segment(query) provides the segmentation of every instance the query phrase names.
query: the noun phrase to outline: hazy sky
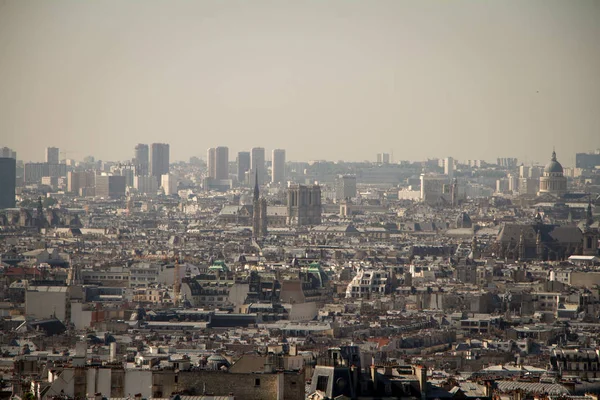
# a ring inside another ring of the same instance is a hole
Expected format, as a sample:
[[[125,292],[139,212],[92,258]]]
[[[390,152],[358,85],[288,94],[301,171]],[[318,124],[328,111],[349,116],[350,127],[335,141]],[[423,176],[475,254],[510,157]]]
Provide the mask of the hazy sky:
[[[546,161],[555,145],[560,162],[572,165],[575,152],[600,148],[600,0],[557,0],[387,1],[369,0],[238,0],[190,1],[114,0],[92,1],[70,0],[0,0],[0,146],[12,147],[23,160],[43,160],[44,147],[54,145],[70,152],[67,157],[78,159],[90,154],[105,160],[131,159],[135,143],[170,142],[172,160],[185,160],[194,155],[205,157],[208,146],[229,145],[231,160],[237,151],[260,145],[268,150],[285,147],[288,160],[374,160],[377,152],[393,152],[395,161],[452,156],[461,160],[475,158],[494,160],[499,156],[515,156],[524,161]]]

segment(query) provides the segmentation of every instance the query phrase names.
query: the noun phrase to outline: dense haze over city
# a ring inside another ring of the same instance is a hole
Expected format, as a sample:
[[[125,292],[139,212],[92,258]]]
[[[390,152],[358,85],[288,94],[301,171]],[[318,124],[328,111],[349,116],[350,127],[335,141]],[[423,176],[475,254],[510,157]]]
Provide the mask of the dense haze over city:
[[[336,0],[302,1],[0,1],[0,400],[600,400],[600,1],[344,1]]]
[[[235,152],[257,145],[288,149],[288,160],[363,160],[380,151],[393,152],[395,160],[417,160],[436,157],[479,158],[491,161],[500,156],[513,155],[526,162],[545,162],[549,146],[562,149],[564,165],[574,165],[574,153],[599,146],[600,66],[600,3],[593,1],[360,1],[315,1],[293,2],[257,1],[145,1],[141,2],[25,1],[0,2],[0,138],[3,144],[18,150],[22,160],[43,161],[38,147],[59,146],[77,159],[90,155],[106,160],[125,160],[136,143],[169,141],[173,160],[186,160],[191,156],[203,156],[205,148],[225,144]]]

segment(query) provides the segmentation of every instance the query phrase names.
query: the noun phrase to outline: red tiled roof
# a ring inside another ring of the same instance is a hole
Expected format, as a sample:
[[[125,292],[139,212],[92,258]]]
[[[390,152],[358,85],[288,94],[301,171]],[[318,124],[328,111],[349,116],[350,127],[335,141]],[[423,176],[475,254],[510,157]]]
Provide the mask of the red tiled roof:
[[[373,342],[377,343],[379,349],[389,344],[392,341],[388,338],[382,337],[380,338],[368,338],[367,341],[369,342]]]

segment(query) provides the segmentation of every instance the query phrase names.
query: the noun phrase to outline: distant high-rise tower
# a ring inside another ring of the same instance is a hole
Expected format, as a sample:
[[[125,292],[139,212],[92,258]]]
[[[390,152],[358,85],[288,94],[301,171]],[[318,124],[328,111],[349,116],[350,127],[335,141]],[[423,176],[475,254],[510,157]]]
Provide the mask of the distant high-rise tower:
[[[285,150],[281,149],[274,149],[272,152],[272,183],[283,183],[285,180],[285,158],[286,160]]]
[[[357,193],[357,183],[356,176],[350,175],[340,175],[336,180],[336,200],[339,201],[350,199],[356,197]]]
[[[45,162],[49,164],[59,164],[59,148],[53,147],[47,147],[46,149]]]
[[[217,147],[215,150],[215,178],[219,180],[225,180],[229,178],[229,164],[228,151],[228,147]]]
[[[2,147],[4,148],[0,148],[0,158],[11,158],[16,159],[17,157],[16,152],[11,149],[7,147]]]
[[[242,184],[246,182],[246,174],[250,169],[251,165],[250,158],[250,152],[239,152],[237,158],[237,174],[238,182]]]
[[[265,149],[261,147],[251,148],[251,169],[253,177],[257,177],[259,184],[264,183],[266,178],[265,169]]]
[[[216,179],[216,149],[214,148],[209,148],[207,151],[207,170],[208,172],[207,176],[212,179]]]
[[[377,156],[377,163],[380,164],[389,164],[390,162],[390,154],[388,153],[378,153]]]
[[[16,161],[14,158],[4,157],[0,159],[0,209],[7,208],[11,208],[15,207],[16,170]]]
[[[133,162],[136,168],[136,176],[147,176],[149,172],[149,148],[147,144],[137,144],[135,147],[135,151],[134,158]]]
[[[115,198],[124,197],[126,193],[126,176],[106,175],[96,175],[95,180],[95,195],[99,197],[108,198]]]
[[[169,173],[169,150],[170,152],[169,144],[157,143],[153,143],[150,147],[150,158],[149,162],[150,168],[149,174],[157,179],[157,182],[160,183],[162,175]]]
[[[444,174],[448,176],[451,180],[454,176],[454,159],[451,157],[446,157],[444,161]]]

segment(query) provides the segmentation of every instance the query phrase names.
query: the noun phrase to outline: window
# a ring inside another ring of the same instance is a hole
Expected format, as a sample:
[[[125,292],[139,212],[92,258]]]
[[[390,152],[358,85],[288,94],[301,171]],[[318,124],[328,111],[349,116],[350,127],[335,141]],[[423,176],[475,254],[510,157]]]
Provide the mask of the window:
[[[327,391],[328,381],[328,376],[318,376],[316,390],[319,390],[325,392]]]
[[[255,378],[255,386],[260,386],[260,378]]]

